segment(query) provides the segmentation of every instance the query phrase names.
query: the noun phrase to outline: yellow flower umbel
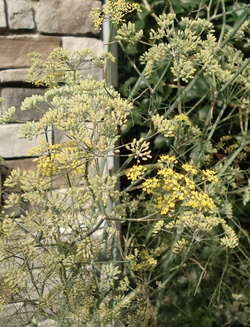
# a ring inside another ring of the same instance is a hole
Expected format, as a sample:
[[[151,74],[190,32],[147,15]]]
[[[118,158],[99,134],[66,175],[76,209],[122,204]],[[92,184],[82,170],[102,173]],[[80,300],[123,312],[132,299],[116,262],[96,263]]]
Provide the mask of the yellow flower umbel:
[[[154,199],[153,201],[156,208],[160,210],[161,214],[165,215],[176,210],[176,208],[182,207],[196,209],[203,212],[214,212],[215,208],[215,204],[212,198],[206,192],[204,186],[204,190],[198,189],[195,182],[191,179],[191,175],[197,176],[200,170],[187,163],[182,165],[185,172],[177,172],[175,168],[178,162],[176,158],[173,156],[162,155],[158,161],[159,163],[163,164],[157,172],[157,176],[152,178],[148,178],[142,183],[143,189],[147,194],[154,194]],[[210,170],[202,170],[202,180],[214,183],[219,182],[215,172]]]
[[[141,165],[134,165],[133,167],[128,170],[126,174],[127,178],[133,182],[137,181],[138,179],[142,179],[141,178],[145,172],[146,170],[146,168]]]
[[[139,3],[130,3],[125,0],[108,0],[106,4],[104,5],[102,9],[96,7],[91,10],[90,16],[93,20],[95,28],[97,29],[101,28],[103,21],[108,20],[115,24],[120,24],[118,23],[124,22],[124,16],[127,14],[136,10],[141,12]]]
[[[191,173],[192,174],[197,175],[198,171],[197,168],[191,166],[190,164],[186,163],[187,164],[183,164],[182,167],[187,173]]]
[[[215,171],[209,170],[202,170],[203,176],[203,178],[201,179],[206,180],[213,183],[218,183],[219,179],[218,181],[218,177]]]
[[[44,176],[60,175],[64,172],[68,172],[71,171],[75,174],[81,173],[83,170],[83,166],[88,156],[85,151],[80,149],[75,141],[70,141],[65,143],[64,145],[60,144],[50,144],[43,139],[40,146],[35,147],[29,151],[29,154],[38,156],[40,157],[33,160],[38,162],[38,172]]]
[[[214,228],[221,225],[224,231],[224,236],[221,240],[221,244],[231,248],[238,244],[237,238],[232,228],[227,225],[225,220],[218,215],[218,209],[212,196],[214,194],[212,190],[215,184],[219,182],[216,172],[212,170],[201,170],[188,163],[182,164],[181,169],[178,165],[178,161],[175,156],[162,155],[158,161],[159,165],[157,171],[153,177],[145,177],[147,172],[146,168],[142,166],[134,166],[127,174],[127,178],[134,182],[141,182],[143,191],[149,196],[148,207],[151,214],[160,215],[159,220],[154,224],[153,233],[156,234],[162,230],[170,230],[174,228],[181,234],[185,232],[185,236],[189,235],[188,240],[194,238],[195,241],[199,241]],[[182,238],[175,246],[174,253],[180,253],[190,242]],[[144,174],[144,179],[141,178]]]
[[[155,128],[158,133],[162,133],[165,137],[171,137],[175,136],[175,132],[176,126],[172,120],[169,120],[158,114],[157,114],[152,117],[152,122]]]

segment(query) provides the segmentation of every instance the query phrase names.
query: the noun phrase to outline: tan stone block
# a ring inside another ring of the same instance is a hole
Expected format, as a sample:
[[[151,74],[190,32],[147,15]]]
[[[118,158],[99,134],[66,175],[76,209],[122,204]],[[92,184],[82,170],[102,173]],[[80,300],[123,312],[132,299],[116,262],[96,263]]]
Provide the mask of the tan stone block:
[[[42,56],[42,59],[46,59],[53,49],[60,46],[60,37],[45,36],[33,35],[34,36],[29,35],[25,36],[0,36],[0,58],[1,56],[0,64],[0,68],[28,68],[31,66],[31,62],[27,54],[34,51],[40,52]]]
[[[39,1],[36,12],[35,19],[37,26],[38,31],[42,33],[50,34],[71,35],[80,35],[95,34],[99,34],[99,31],[95,30],[92,20],[89,16],[90,11],[92,7],[101,7],[101,1],[91,0],[52,0],[42,0],[44,1]]]
[[[19,159],[13,160],[7,159],[6,161],[9,166],[13,169],[19,168],[22,170],[20,171],[25,171],[29,170],[34,171],[36,170],[37,164],[34,160],[33,158],[22,158],[24,159]]]

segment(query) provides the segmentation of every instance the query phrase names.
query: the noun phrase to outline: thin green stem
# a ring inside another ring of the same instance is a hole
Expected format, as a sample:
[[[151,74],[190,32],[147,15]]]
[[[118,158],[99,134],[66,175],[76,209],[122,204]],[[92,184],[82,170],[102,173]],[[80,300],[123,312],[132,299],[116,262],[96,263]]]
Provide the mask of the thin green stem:
[[[174,261],[175,254],[173,250],[176,243],[180,238],[181,236],[181,234],[177,232],[173,241],[170,251],[170,253],[166,261],[164,259],[163,266],[163,271],[165,271],[163,276],[161,286],[158,295],[157,299],[156,304],[157,309],[159,310],[160,306],[161,306],[162,300],[165,290],[167,284],[170,279],[169,280],[173,259]]]
[[[243,141],[242,143],[237,149],[228,159],[224,161],[224,165],[220,170],[218,173],[218,177],[221,177],[225,172],[228,168],[228,167],[232,165],[233,162],[241,152],[244,148],[246,146],[250,144],[250,141],[247,142]]]
[[[177,84],[178,96],[181,96],[181,92],[182,94],[181,89],[180,80],[178,77]],[[182,112],[182,107],[181,100],[178,104],[178,114],[181,114]]]
[[[145,72],[145,67],[143,71],[144,72],[140,72],[136,65],[127,54],[125,49],[121,41],[119,41],[119,44],[126,57],[129,61],[132,66],[137,73],[139,77],[136,83],[133,88],[130,92],[129,97],[128,95],[128,100],[130,101],[132,100],[134,95],[137,93],[141,83],[144,82],[146,86],[150,91],[152,94],[153,92],[153,90],[151,86],[147,81],[144,76]]]
[[[108,60],[106,64],[105,71],[105,79],[107,87],[110,87],[112,83],[111,81],[112,79],[112,70],[111,66],[112,64],[110,60]],[[110,52],[111,52],[111,45],[113,40],[114,34],[114,27],[113,23],[109,22],[107,22],[109,25],[109,33],[107,47],[107,51]]]
[[[207,93],[205,93],[193,107],[186,113],[188,117],[189,115],[190,117],[190,115],[192,112],[193,111],[197,108],[198,108],[200,104],[204,101],[207,95]]]
[[[206,150],[207,148],[208,143],[210,142],[212,137],[218,126],[218,125],[220,122],[225,110],[227,107],[227,105],[225,103],[223,107],[220,111],[218,116],[217,117],[216,121],[213,123],[212,128],[210,132],[206,137],[206,141],[205,142],[202,146],[202,147],[201,151],[200,151],[198,156],[196,157],[194,161],[194,165],[197,165],[199,163],[202,156]]]
[[[153,93],[155,93],[163,79],[168,71],[170,66],[172,62],[173,61],[169,60],[168,63],[165,68],[159,79],[156,84],[154,88],[153,89]]]
[[[233,9],[226,12],[226,16],[232,15],[233,14],[238,11],[242,11],[243,9],[241,6],[238,6],[238,8]],[[213,20],[217,20],[219,18],[223,17],[223,13],[219,14],[212,14],[214,15],[210,17],[208,14],[207,18],[208,17],[207,19],[211,21]],[[246,4],[245,3],[244,8],[245,9],[250,8],[250,4]],[[209,1],[211,2],[214,0]]]
[[[218,46],[221,47],[222,41],[224,37],[225,33],[226,21],[226,11],[225,4],[224,0],[221,0],[222,10],[222,15],[223,13],[222,20],[222,26],[220,36],[218,42]]]
[[[193,79],[193,80],[189,82],[189,83],[179,96],[177,98],[174,102],[168,109],[165,114],[166,116],[170,114],[182,100],[189,92],[192,88],[197,82],[199,78],[205,69],[201,68]]]
[[[234,27],[222,43],[221,42],[220,48],[222,49],[233,37],[238,31],[244,22],[249,18],[250,14],[250,10],[248,10],[242,17]]]
[[[213,0],[210,0],[209,5],[207,7],[207,20],[210,20],[210,13]]]
[[[159,293],[157,301],[157,307],[159,311],[159,309],[161,304],[161,300],[163,296],[167,285],[179,271],[183,266],[186,261],[188,260],[190,251],[192,246],[193,246],[193,242],[190,242],[189,246],[186,252],[185,256],[182,261],[177,267],[174,271],[174,272],[170,274],[171,270],[171,267],[169,267],[164,275],[163,281],[160,286],[153,291],[150,295],[151,299],[152,298],[158,293]],[[171,256],[170,261],[167,262],[170,263],[170,265],[173,260],[173,256]]]
[[[242,72],[250,63],[250,58],[247,59],[243,62],[241,66],[236,72],[223,86],[218,92],[217,96],[225,91],[228,87],[228,86],[232,84],[235,80]]]

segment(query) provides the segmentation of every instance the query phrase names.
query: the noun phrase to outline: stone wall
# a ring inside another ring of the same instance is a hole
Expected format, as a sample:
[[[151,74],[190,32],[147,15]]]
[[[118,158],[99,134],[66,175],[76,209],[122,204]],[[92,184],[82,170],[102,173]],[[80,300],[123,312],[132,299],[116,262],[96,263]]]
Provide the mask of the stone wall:
[[[57,47],[61,47],[69,50],[73,50],[83,48],[90,48],[99,53],[103,53],[103,43],[88,14],[92,6],[101,6],[102,1],[94,0],[0,0],[0,94],[4,101],[0,105],[0,115],[4,113],[10,106],[16,106],[17,111],[15,117],[16,122],[5,125],[0,125],[0,155],[14,168],[18,166],[28,170],[32,165],[32,160],[26,156],[29,149],[34,144],[30,141],[22,140],[18,139],[18,130],[23,120],[36,120],[38,117],[30,111],[20,112],[20,106],[25,97],[44,92],[42,88],[38,89],[26,83],[25,78],[31,63],[27,55],[31,51],[39,51],[45,59],[52,50]],[[98,78],[102,77],[102,70],[88,71]]]

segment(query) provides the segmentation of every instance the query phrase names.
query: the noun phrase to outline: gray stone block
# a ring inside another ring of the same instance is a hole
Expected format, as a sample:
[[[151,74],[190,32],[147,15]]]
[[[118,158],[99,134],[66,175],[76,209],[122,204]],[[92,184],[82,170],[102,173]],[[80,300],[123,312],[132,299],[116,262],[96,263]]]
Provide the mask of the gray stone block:
[[[28,68],[24,69],[9,69],[0,71],[0,83],[10,83],[25,82],[27,74],[28,74],[29,70]]]
[[[5,5],[4,0],[0,0],[0,28],[5,28],[7,27],[6,16],[5,9]]]
[[[42,33],[49,34],[72,35],[100,34],[97,30],[95,30],[92,20],[89,16],[89,13],[92,7],[96,7],[101,6],[101,1],[91,0],[63,0],[44,0],[39,2],[37,8],[36,12],[35,19],[37,26],[38,31]]]
[[[87,37],[73,37],[69,36],[67,37],[62,37],[62,47],[67,50],[71,50],[90,49],[94,51],[96,55],[101,55],[104,51],[103,43],[101,40],[93,38]],[[90,62],[85,62],[79,67],[81,68],[81,72],[84,76],[91,75],[96,79],[99,80],[103,78],[103,69],[101,68],[96,67],[95,65]]]
[[[44,113],[48,108],[48,106],[44,103],[39,104],[39,109],[33,110],[21,111],[20,106],[21,108],[22,101],[27,97],[29,97],[34,94],[43,95],[45,91],[44,89],[34,88],[11,88],[7,87],[2,89],[1,96],[3,98],[3,102],[1,104],[1,114],[3,114],[7,111],[9,107],[14,106],[16,107],[16,113],[14,117],[13,116],[13,121],[28,121],[37,120],[41,118]],[[41,108],[42,112],[40,110]]]
[[[0,36],[0,69],[13,68],[28,68],[31,66],[31,62],[27,54],[34,51],[40,52],[42,56],[42,59],[46,59],[53,49],[60,46],[60,37],[47,36],[33,35],[27,35],[25,36]]]
[[[36,140],[36,138],[30,141],[31,140],[24,139],[20,139],[18,138],[19,134],[19,129],[22,124],[7,124],[5,125],[1,125],[0,128],[0,152],[2,157],[8,159],[8,158],[23,157],[27,157],[28,155],[28,151],[33,147],[39,144],[39,139],[43,137],[44,136],[39,136]],[[51,140],[51,133],[49,136],[50,142]]]
[[[88,37],[82,37],[64,36],[66,37],[62,37],[62,47],[65,49],[70,50],[74,50],[85,49],[87,48],[92,50],[98,55],[102,54],[104,52],[104,48],[103,41],[99,39]]]
[[[32,5],[29,1],[25,0],[8,0],[7,3],[8,22],[10,29],[14,30],[21,29],[26,29],[30,30],[35,28],[35,24],[33,14],[33,9]]]

